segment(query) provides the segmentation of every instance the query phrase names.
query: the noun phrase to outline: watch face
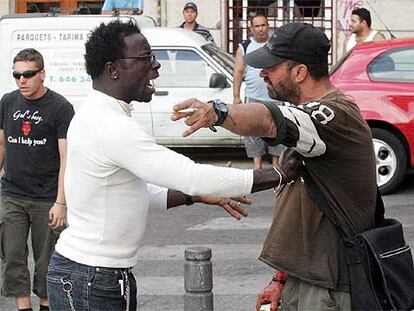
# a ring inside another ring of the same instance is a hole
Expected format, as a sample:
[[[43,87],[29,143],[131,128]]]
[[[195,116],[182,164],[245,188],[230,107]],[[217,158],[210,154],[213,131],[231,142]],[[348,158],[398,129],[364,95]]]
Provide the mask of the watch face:
[[[215,103],[215,107],[219,110],[225,112],[229,111],[228,110],[227,104],[226,104],[220,100],[216,100]]]
[[[223,123],[227,116],[228,112],[228,106],[222,101],[217,99],[217,100],[212,101],[215,113],[217,114],[218,118],[218,119],[214,125],[217,126],[221,125]]]

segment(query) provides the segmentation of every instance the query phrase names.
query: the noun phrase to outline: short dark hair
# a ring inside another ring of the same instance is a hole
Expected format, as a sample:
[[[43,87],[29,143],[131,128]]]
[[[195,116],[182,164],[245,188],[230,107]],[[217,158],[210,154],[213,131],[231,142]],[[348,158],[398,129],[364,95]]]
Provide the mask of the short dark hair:
[[[351,12],[353,16],[354,15],[357,15],[362,23],[362,21],[366,21],[367,26],[370,27],[371,27],[371,17],[370,13],[367,9],[363,8],[357,8],[359,9],[355,9]]]
[[[267,22],[267,18],[264,14],[258,13],[253,13],[250,18],[250,25],[253,25],[253,20],[258,17],[262,17],[266,19]]]
[[[112,62],[124,56],[125,43],[124,38],[134,34],[141,34],[140,30],[134,21],[123,22],[118,19],[106,24],[102,23],[92,31],[85,45],[86,50],[85,59],[85,65],[87,73],[94,79],[98,77],[103,73],[105,64],[108,62]]]
[[[320,79],[328,78],[329,76],[329,68],[327,64],[308,64],[305,66],[307,66],[310,72],[310,76],[317,81],[322,80]]]
[[[309,71],[309,74],[314,80],[319,81],[322,79],[330,77],[329,76],[329,69],[327,64],[303,64],[306,65]],[[288,60],[287,67],[288,71],[289,71],[294,67],[301,64],[301,63],[296,61],[290,60]]]
[[[13,59],[13,64],[20,61],[26,61],[35,62],[39,70],[40,69],[44,69],[44,62],[43,57],[41,53],[35,49],[31,48],[21,50]]]

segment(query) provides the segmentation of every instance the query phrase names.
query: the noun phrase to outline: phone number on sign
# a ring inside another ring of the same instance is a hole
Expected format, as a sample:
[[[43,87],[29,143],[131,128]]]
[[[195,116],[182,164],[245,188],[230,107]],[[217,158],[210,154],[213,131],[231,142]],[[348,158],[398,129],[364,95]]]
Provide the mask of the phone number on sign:
[[[53,76],[49,76],[49,82],[54,83],[89,83],[92,81],[90,76],[77,76],[79,77],[73,76],[55,76],[51,75]]]

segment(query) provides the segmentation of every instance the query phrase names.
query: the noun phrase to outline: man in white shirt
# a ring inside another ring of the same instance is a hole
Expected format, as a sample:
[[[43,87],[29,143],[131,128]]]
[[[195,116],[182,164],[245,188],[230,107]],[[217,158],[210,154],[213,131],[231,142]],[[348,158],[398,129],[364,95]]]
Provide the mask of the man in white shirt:
[[[106,25],[102,24],[92,32],[86,43],[86,69],[93,79],[93,90],[77,112],[68,130],[68,150],[65,180],[66,200],[68,208],[68,227],[61,236],[56,246],[56,250],[50,262],[47,276],[49,301],[52,310],[136,310],[137,302],[136,281],[130,269],[137,263],[137,251],[142,242],[147,220],[148,208],[156,206],[169,208],[183,204],[190,205],[194,202],[201,202],[223,206],[236,219],[245,214],[234,199],[201,196],[206,195],[233,197],[243,196],[253,192],[284,184],[296,176],[300,162],[294,160],[285,166],[254,171],[197,164],[180,154],[158,145],[131,116],[131,101],[149,102],[155,90],[150,81],[157,78],[160,66],[146,39],[132,22],[124,23],[117,20]],[[228,114],[217,105],[217,114],[222,122]],[[248,202],[245,198],[239,201]]]
[[[358,44],[364,42],[385,40],[385,36],[381,33],[371,28],[371,17],[370,13],[367,9],[363,8],[359,8],[352,11],[350,28],[352,33],[349,39],[345,40],[344,47],[344,53],[348,51]]]

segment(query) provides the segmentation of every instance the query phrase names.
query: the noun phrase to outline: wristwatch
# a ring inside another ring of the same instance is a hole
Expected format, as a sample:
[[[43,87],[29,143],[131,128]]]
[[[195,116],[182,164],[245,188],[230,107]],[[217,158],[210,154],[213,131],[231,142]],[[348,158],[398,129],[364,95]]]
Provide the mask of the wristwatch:
[[[215,99],[208,102],[209,103],[211,103],[215,112],[218,117],[218,118],[214,125],[211,127],[209,128],[213,131],[215,131],[217,130],[213,127],[216,126],[220,126],[225,120],[228,114],[228,105],[219,99]]]

